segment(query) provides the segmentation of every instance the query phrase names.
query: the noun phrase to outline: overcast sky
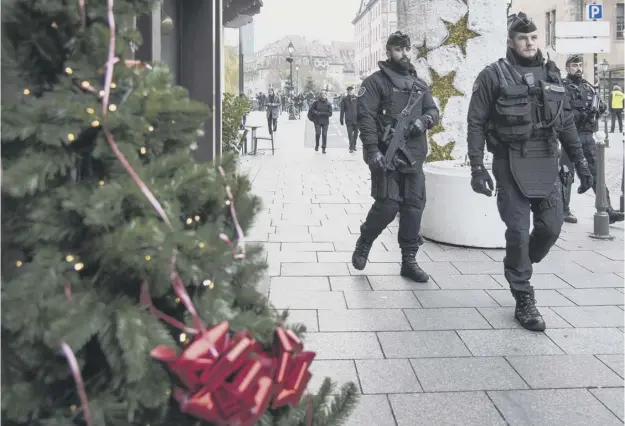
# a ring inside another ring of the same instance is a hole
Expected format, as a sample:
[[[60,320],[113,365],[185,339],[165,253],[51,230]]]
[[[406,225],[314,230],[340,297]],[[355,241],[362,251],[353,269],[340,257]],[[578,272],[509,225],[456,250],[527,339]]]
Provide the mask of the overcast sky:
[[[268,44],[288,35],[300,35],[312,39],[316,39],[326,42],[333,40],[344,41],[354,41],[354,30],[351,22],[358,10],[361,0],[294,0],[263,0],[263,6],[259,14],[254,16],[255,36],[255,50],[260,50]]]

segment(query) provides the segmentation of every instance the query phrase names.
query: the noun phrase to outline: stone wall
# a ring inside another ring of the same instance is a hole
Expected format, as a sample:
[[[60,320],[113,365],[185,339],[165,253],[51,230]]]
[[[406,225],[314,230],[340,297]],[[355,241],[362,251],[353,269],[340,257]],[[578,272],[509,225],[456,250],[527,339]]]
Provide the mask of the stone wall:
[[[430,84],[437,103],[442,113],[441,125],[430,131],[431,140],[440,145],[456,142],[452,155],[456,158],[464,158],[466,152],[467,110],[475,78],[484,67],[505,55],[507,34],[506,21],[506,2],[502,0],[468,0],[468,4],[461,0],[398,0],[398,29],[410,35],[412,45],[413,61],[420,77]]]

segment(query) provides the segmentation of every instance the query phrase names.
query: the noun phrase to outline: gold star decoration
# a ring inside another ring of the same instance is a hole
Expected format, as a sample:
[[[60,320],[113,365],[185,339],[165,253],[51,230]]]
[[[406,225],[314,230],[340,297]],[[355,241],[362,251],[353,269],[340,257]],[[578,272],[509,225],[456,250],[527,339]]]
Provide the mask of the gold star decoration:
[[[444,145],[440,145],[431,140],[430,143],[430,150],[429,154],[426,159],[426,162],[455,160],[453,159],[452,152],[455,146],[455,142],[451,141]]]
[[[441,77],[432,69],[430,70],[432,79],[431,89],[432,95],[438,98],[440,105],[441,114],[443,112],[450,97],[455,96],[463,96],[463,93],[459,91],[454,87],[453,82],[456,72],[451,72],[445,76]]]
[[[442,125],[440,121],[433,127],[428,132],[429,152],[425,162],[452,160],[454,159],[451,154],[451,153],[456,143],[452,141],[444,145],[440,145],[434,141],[433,136],[444,131],[444,127]]]
[[[441,46],[452,45],[457,45],[466,57],[466,46],[468,40],[479,36],[480,34],[477,33],[468,29],[468,12],[455,24],[444,20],[442,20],[446,27],[448,32],[448,36]]]
[[[427,59],[427,54],[431,49],[428,48],[427,45],[426,39],[424,39],[423,42],[423,44],[416,49],[417,53],[417,58],[422,58]]]

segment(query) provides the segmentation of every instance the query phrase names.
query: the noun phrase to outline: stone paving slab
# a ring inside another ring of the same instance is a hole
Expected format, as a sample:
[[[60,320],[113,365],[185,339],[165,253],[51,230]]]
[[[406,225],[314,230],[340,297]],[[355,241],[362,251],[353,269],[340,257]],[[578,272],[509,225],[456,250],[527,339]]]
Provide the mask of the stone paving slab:
[[[602,403],[587,390],[583,389],[563,389],[559,390],[535,390],[491,391],[487,394],[510,426],[524,426],[528,425],[545,426],[611,426],[622,425],[621,421]]]
[[[423,389],[428,392],[453,391],[498,390],[519,389],[525,389],[529,387],[521,377],[503,357],[463,357],[461,358],[435,358],[411,359],[411,363]]]
[[[395,394],[389,396],[389,398],[399,426],[412,426],[416,425],[433,426],[445,425],[482,426],[505,426],[506,423],[488,397],[484,392],[456,392],[452,393]]]
[[[549,388],[577,388],[602,387],[621,386],[623,381],[620,377],[595,357],[588,355],[557,355],[553,356],[510,356],[506,359],[532,389]]]
[[[307,119],[296,121],[281,120],[276,153],[242,157],[241,170],[253,180],[253,190],[265,203],[248,235],[248,241],[260,241],[269,267],[258,287],[277,309],[289,309],[288,324],[300,323],[306,326],[305,348],[318,352],[311,368],[314,375],[308,390],[316,391],[327,374],[340,384],[353,381],[363,396],[347,426],[480,425],[606,426],[623,424],[624,333],[625,237],[623,223],[610,226],[613,242],[589,239],[593,227],[594,199],[591,191],[581,196],[574,194],[571,205],[580,223],[565,224],[559,240],[545,259],[534,266],[533,284],[539,308],[549,327],[543,334],[524,330],[514,319],[514,302],[502,270],[505,251],[454,247],[425,240],[416,258],[432,278],[426,283],[415,283],[399,276],[401,256],[397,241],[398,219],[391,223],[374,244],[366,269],[357,272],[351,265],[351,253],[372,200],[369,196],[370,175],[359,152],[350,155],[337,122],[331,122],[330,147],[325,155],[305,147],[304,134],[311,131]],[[608,186],[618,200],[623,149],[620,143],[608,149]]]

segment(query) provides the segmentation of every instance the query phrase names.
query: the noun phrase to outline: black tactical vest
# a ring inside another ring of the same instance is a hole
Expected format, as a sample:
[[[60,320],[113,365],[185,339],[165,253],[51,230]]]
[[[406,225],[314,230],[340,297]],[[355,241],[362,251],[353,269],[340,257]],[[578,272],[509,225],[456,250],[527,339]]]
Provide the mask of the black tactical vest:
[[[595,90],[587,81],[582,79],[581,84],[576,83],[570,79],[566,79],[564,82],[568,91],[570,104],[572,109],[580,112],[584,110],[590,111],[594,96]],[[597,122],[594,117],[590,117],[587,119],[577,119],[575,124],[579,132],[594,132],[597,128]]]
[[[389,99],[381,99],[379,115],[381,120],[384,125],[392,123],[395,118],[404,108],[406,106],[415,81],[414,77],[411,75],[400,74],[387,67],[380,72],[389,80],[391,90]],[[417,104],[415,108],[420,109],[422,104]]]
[[[557,167],[558,149],[557,132],[562,122],[561,115],[567,99],[565,90],[558,78],[548,73],[546,67],[524,67],[512,65],[505,59],[501,59],[494,66],[499,78],[500,94],[495,104],[495,116],[492,125],[495,138],[501,143],[507,145],[511,171],[520,190],[527,198],[542,198],[548,196],[553,190],[554,182],[557,178]]]
[[[559,81],[553,81],[543,66],[535,67],[524,67],[511,65],[508,61],[502,59],[494,65],[499,78],[500,96],[496,101],[495,108],[496,115],[493,121],[493,127],[497,140],[506,144],[521,144],[528,141],[537,140],[542,140],[548,143],[555,143],[557,130],[561,123],[560,116],[566,100],[566,91]]]
[[[387,67],[380,70],[389,83],[390,92],[389,96],[381,99],[378,115],[379,134],[382,138],[385,132],[385,127],[390,125],[393,126],[396,118],[407,105],[414,85],[417,84],[418,88],[415,94],[419,100],[414,106],[414,111],[422,111],[423,107],[422,92],[423,88],[418,87],[424,83],[417,83],[417,78],[413,75],[409,75],[400,74]],[[417,162],[419,167],[403,170],[406,172],[417,170],[426,158],[428,150],[427,142],[421,143],[416,142],[416,138],[406,139],[406,149]],[[385,152],[386,147],[383,145],[379,145],[380,152]]]

